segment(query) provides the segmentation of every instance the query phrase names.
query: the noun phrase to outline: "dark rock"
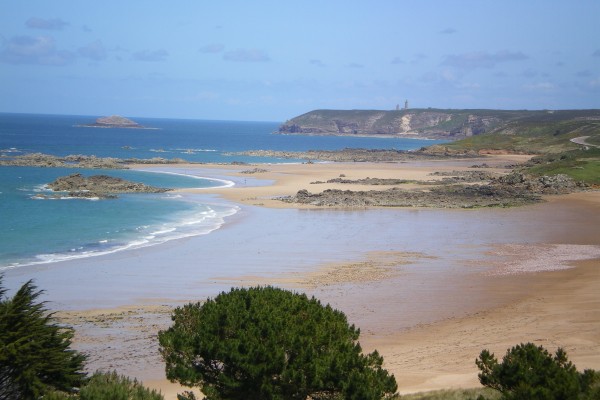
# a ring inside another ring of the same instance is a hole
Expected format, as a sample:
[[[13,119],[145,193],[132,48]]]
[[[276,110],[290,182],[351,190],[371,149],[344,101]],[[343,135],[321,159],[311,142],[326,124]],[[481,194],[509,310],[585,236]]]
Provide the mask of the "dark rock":
[[[111,177],[106,175],[95,175],[86,178],[81,174],[77,173],[64,177],[60,177],[47,186],[54,191],[61,192],[68,192],[68,197],[96,198],[115,198],[115,193],[162,193],[171,190],[171,189],[153,187],[140,183],[128,181],[120,178]]]

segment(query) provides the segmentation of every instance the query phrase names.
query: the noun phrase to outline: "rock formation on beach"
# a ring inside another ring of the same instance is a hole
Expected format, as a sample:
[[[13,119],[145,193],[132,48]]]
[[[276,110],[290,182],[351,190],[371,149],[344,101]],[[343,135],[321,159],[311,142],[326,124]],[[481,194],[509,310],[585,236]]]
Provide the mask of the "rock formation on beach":
[[[92,198],[115,198],[117,193],[163,193],[172,189],[160,188],[105,175],[97,175],[85,177],[81,174],[77,173],[65,177],[61,177],[48,184],[49,188],[56,192],[67,192],[69,197]],[[52,196],[42,195],[38,197],[50,198],[60,196],[62,196],[57,194]]]
[[[328,189],[320,193],[311,193],[305,189],[298,191],[296,195],[278,198],[284,202],[320,206],[345,208],[360,207],[418,207],[451,208],[508,207],[523,205],[542,201],[541,195],[556,194],[562,194],[584,189],[585,185],[578,184],[566,175],[562,175],[535,177],[516,172],[497,177],[488,174],[477,172],[471,172],[466,176],[461,176],[459,172],[454,179],[445,179],[439,182],[416,182],[425,185],[435,185],[424,189],[411,190],[395,187],[385,190],[352,191],[348,190]],[[372,179],[371,185],[390,184],[401,184],[405,182],[389,182]],[[335,181],[339,183],[346,183],[341,179]],[[347,183],[356,183],[354,180]],[[313,182],[317,184],[322,182]]]

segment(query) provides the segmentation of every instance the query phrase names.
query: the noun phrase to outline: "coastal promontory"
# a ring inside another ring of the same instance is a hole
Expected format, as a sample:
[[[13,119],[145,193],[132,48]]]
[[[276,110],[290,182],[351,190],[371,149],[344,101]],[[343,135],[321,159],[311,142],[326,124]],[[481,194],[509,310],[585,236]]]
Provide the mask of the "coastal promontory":
[[[513,134],[523,127],[541,126],[559,122],[599,120],[600,110],[504,110],[482,109],[460,109],[406,108],[394,110],[314,110],[290,119],[280,126],[278,133],[288,134],[351,136],[370,136],[407,137],[425,139],[457,140],[489,133]]]

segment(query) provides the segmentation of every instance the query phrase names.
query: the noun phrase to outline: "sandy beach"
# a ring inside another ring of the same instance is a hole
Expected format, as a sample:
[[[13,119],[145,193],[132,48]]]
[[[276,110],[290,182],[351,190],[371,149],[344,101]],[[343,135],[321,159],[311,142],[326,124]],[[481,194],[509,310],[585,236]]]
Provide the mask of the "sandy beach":
[[[349,179],[386,178],[433,181],[432,171],[469,170],[475,164],[487,163],[491,172],[506,173],[505,166],[525,160],[526,156],[496,156],[480,159],[395,163],[320,163],[312,164],[139,166],[143,169],[176,172],[232,181],[234,187],[186,190],[181,193],[208,202],[236,204],[241,209],[220,228],[210,234],[104,256],[12,270],[4,278],[11,287],[33,277],[63,321],[77,329],[75,347],[90,354],[90,369],[113,370],[138,378],[173,399],[180,388],[165,381],[155,334],[168,326],[171,307],[206,298],[234,286],[270,284],[308,293],[345,312],[350,321],[361,328],[361,343],[366,350],[378,349],[385,359],[385,367],[395,374],[401,393],[456,387],[478,387],[475,357],[486,347],[501,357],[510,346],[530,341],[552,350],[562,346],[579,369],[600,367],[600,191],[548,197],[544,203],[509,209],[448,210],[432,209],[322,209],[285,203],[273,198],[295,194],[299,190],[322,191],[329,188],[368,190],[364,185],[316,184],[343,175]]]

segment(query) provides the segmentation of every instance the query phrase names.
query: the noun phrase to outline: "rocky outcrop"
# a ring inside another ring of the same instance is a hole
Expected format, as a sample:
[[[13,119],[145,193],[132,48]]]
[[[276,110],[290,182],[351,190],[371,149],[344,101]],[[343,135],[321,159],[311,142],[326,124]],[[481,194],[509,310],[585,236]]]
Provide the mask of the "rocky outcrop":
[[[456,139],[484,133],[489,131],[503,121],[502,116],[497,115],[498,111],[462,110],[407,109],[390,111],[368,110],[315,110],[292,119],[283,124],[279,129],[280,134],[342,135],[375,135],[398,136],[444,139]]]
[[[167,159],[158,157],[148,159],[128,158],[130,159],[109,158],[103,158],[94,156],[78,155],[69,155],[64,157],[60,157],[41,153],[32,153],[13,157],[6,157],[0,158],[0,166],[22,166],[45,167],[85,168],[88,169],[127,169],[129,164],[178,164],[188,162],[180,158]]]
[[[395,187],[387,190],[352,191],[348,190],[329,189],[319,193],[311,193],[305,189],[298,191],[295,196],[280,197],[279,200],[290,203],[305,204],[322,207],[337,207],[346,208],[369,207],[418,207],[451,208],[506,207],[523,205],[541,201],[541,195],[569,193],[583,188],[566,175],[534,177],[514,172],[506,176],[491,178],[491,182],[484,184],[443,184],[427,190],[408,190]]]
[[[235,156],[248,156],[289,159],[304,160],[313,160],[339,162],[395,162],[420,159],[424,160],[431,159],[441,159],[455,156],[463,158],[466,157],[477,156],[476,152],[443,152],[429,153],[422,150],[418,151],[408,151],[384,149],[343,149],[341,150],[312,150],[304,152],[279,151],[267,150],[255,150],[233,153],[226,153],[226,155]]]
[[[160,188],[105,175],[97,175],[85,177],[81,174],[77,173],[65,177],[61,177],[50,183],[46,186],[56,192],[66,192],[68,197],[91,198],[115,198],[117,193],[163,193],[172,189]],[[64,196],[60,194],[50,195],[52,196],[40,195],[42,197],[51,197]]]
[[[139,124],[127,118],[116,115],[112,115],[114,116],[101,117],[97,119],[94,123],[77,125],[77,127],[109,128],[116,128],[139,129],[158,129],[156,128],[146,127]]]

